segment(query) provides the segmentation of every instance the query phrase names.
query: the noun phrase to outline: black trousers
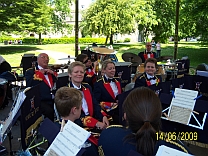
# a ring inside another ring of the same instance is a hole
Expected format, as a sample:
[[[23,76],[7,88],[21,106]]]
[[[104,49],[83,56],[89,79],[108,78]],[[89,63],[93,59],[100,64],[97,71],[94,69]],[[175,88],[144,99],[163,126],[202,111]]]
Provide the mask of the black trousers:
[[[55,113],[54,108],[54,100],[50,100],[52,101],[41,101],[41,105],[40,108],[42,113],[45,117],[46,119],[46,117],[49,118],[53,123],[54,121],[54,111]]]

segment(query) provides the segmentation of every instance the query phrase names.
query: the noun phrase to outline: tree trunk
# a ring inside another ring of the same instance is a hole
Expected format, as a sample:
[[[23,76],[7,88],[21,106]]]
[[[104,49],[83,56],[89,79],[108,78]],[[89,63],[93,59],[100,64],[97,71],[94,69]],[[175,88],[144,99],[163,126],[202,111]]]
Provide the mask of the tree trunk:
[[[108,41],[109,35],[107,35],[106,38],[105,42],[105,46],[106,46]]]
[[[39,35],[38,44],[42,44],[41,41],[41,33],[39,33]]]
[[[113,34],[111,34],[110,37],[110,45],[113,45]]]

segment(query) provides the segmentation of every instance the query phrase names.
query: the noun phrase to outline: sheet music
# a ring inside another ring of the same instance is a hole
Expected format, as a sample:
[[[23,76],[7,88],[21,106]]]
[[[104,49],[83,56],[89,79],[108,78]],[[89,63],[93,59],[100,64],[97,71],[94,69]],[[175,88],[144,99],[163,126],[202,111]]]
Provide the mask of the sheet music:
[[[156,156],[193,156],[191,155],[178,150],[168,147],[164,145],[160,145],[162,146],[159,146],[159,148],[156,154]]]
[[[14,118],[21,106],[26,97],[24,93],[22,92],[21,91],[18,95],[18,97],[16,102],[13,108],[11,108],[11,110],[8,115],[8,116],[4,122],[4,123],[1,128],[0,131],[0,138],[2,138],[4,134],[5,134],[7,129],[8,129],[12,122]]]
[[[188,125],[191,117],[191,114],[194,108],[196,100],[194,99],[197,97],[198,93],[198,91],[189,90],[185,89],[176,88],[175,90],[174,97],[172,99],[170,107],[168,114],[169,117],[171,121],[173,121],[181,123]]]
[[[75,156],[80,150],[87,139],[89,138],[90,134],[90,133],[85,130],[74,123],[70,121],[68,121],[64,127],[63,131],[59,133],[53,142],[44,155],[45,156]]]
[[[12,110],[13,114],[12,112],[12,118],[14,118],[19,109],[26,97],[24,93],[25,92],[19,92],[17,100],[15,105],[13,109]]]

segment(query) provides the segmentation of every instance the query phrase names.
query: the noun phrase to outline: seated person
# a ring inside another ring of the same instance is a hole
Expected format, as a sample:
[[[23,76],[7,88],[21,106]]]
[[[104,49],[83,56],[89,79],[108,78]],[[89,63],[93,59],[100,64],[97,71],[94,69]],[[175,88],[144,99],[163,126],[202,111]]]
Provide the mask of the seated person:
[[[4,96],[5,94],[5,97],[2,103],[2,106],[0,103],[0,107],[3,108],[5,108],[8,104],[9,103],[8,98],[11,97],[11,87],[10,83],[7,83],[6,86],[5,90],[2,86],[0,89],[0,97]],[[11,72],[11,66],[0,54],[0,76],[2,73],[6,74],[3,72],[9,72],[13,78],[13,74]],[[6,77],[2,76],[0,77],[3,78],[9,81]]]
[[[165,137],[160,140],[161,138],[157,137],[156,133],[160,133],[161,117],[162,108],[160,100],[154,92],[148,88],[144,87],[140,87],[133,90],[129,94],[124,102],[123,107],[124,113],[124,117],[127,122],[127,127],[118,126],[118,125],[113,126],[113,125],[102,131],[99,140],[98,144],[99,154],[107,156],[127,156],[130,151],[135,151],[145,156],[151,156],[156,155],[158,149],[160,145],[164,145],[184,152],[188,153],[188,151],[183,144],[169,140]]]
[[[152,51],[150,50],[152,50],[152,46],[151,42],[147,42],[146,45],[146,50],[143,52],[141,52],[137,55],[141,57],[142,61],[143,64],[147,58],[156,58],[156,53]]]
[[[0,74],[2,74],[2,73],[7,71],[11,71],[11,66],[0,54]]]
[[[81,113],[82,106],[82,97],[83,97],[80,91],[76,89],[67,87],[60,87],[62,88],[58,89],[55,95],[54,102],[55,102],[56,108],[58,112],[62,119],[63,120],[69,120],[73,122],[80,117]]]
[[[94,95],[96,99],[104,110],[108,110],[110,109],[112,111],[108,112],[107,113],[112,116],[114,116],[115,111],[114,113],[111,109],[117,106],[117,102],[116,99],[117,95],[121,93],[122,92],[121,87],[120,79],[118,77],[114,77],[115,75],[116,70],[115,67],[115,63],[110,60],[105,60],[102,64],[102,71],[104,75],[102,78],[97,81],[94,85]]]
[[[149,58],[145,61],[144,66],[145,72],[142,74],[136,79],[134,88],[144,86],[146,87],[151,85],[156,84],[160,82],[162,82],[162,78],[161,76],[157,76],[155,75],[157,64],[157,60],[154,58]]]
[[[95,81],[96,83],[97,77],[95,69],[97,67],[98,63],[97,61],[92,64],[91,60],[89,58],[86,54],[80,54],[76,57],[76,61],[80,61],[81,62],[85,65],[86,69],[84,76],[83,82],[88,83],[92,88],[93,90],[94,85]]]
[[[26,81],[26,86],[28,87],[32,87],[38,85],[40,86],[41,106],[41,110],[42,114],[49,118],[52,121],[54,121],[54,92],[53,94],[54,85],[57,80],[57,73],[48,68],[49,59],[48,55],[45,53],[40,53],[37,58],[37,62],[38,64],[34,67],[36,68],[30,68],[26,71],[25,75]]]
[[[57,110],[60,115],[62,119],[62,126],[63,126],[65,125],[63,124],[69,120],[73,122],[77,119],[79,119],[81,114],[82,106],[82,97],[83,99],[82,93],[78,90],[74,88],[64,87],[60,87],[62,88],[58,89],[55,95],[55,99],[54,99]],[[86,141],[86,143],[91,146],[85,147],[86,150],[84,154],[83,155],[97,156],[98,154],[97,146],[96,146],[90,142],[90,139]]]
[[[89,84],[85,83],[82,83],[84,76],[85,67],[84,64],[78,61],[74,61],[76,62],[71,63],[68,69],[68,73],[71,81],[69,82],[68,86],[71,87],[75,88],[81,91],[83,95],[82,106],[82,111],[80,119],[78,119],[74,122],[76,123],[82,127],[94,128],[101,129],[105,129],[109,124],[107,117],[102,114],[101,112],[101,108],[97,101],[95,99],[92,92],[92,89]]]

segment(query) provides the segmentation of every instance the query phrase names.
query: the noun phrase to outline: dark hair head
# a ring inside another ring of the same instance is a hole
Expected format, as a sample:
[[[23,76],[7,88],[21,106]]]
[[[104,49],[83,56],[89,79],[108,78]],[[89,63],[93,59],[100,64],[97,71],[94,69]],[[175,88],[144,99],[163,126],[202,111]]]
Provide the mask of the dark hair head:
[[[76,61],[79,61],[83,63],[84,59],[89,56],[86,54],[80,54],[76,57]]]
[[[62,87],[56,91],[54,102],[55,101],[56,108],[59,114],[63,117],[65,117],[69,116],[70,112],[73,107],[80,108],[82,103],[82,93],[78,90],[74,88],[64,87]]]
[[[126,114],[126,119],[129,127],[135,135],[134,136],[136,140],[136,147],[138,152],[146,156],[147,155],[153,155],[154,148],[156,141],[156,132],[160,131],[162,109],[160,101],[156,94],[151,90],[148,88],[144,87],[140,87],[135,89],[129,94],[124,102],[123,107],[124,111]]]
[[[149,62],[155,64],[155,67],[157,67],[157,60],[154,58],[150,58],[146,59],[146,60],[144,64],[144,67],[146,67],[146,64]]]

